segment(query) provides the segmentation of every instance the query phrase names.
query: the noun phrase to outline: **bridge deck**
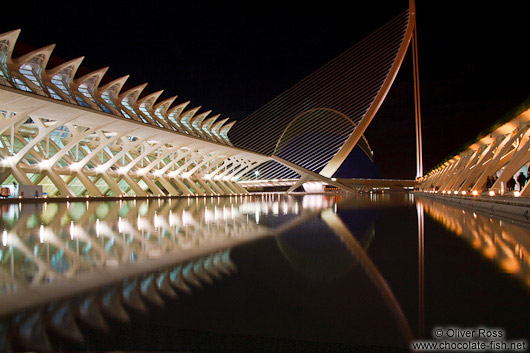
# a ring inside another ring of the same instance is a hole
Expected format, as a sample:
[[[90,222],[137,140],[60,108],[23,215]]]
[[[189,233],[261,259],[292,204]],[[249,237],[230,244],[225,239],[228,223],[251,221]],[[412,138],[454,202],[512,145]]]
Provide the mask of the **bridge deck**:
[[[353,188],[386,188],[395,189],[412,188],[419,183],[415,180],[382,179],[345,178],[332,178],[333,181],[336,181],[343,185]],[[259,180],[241,181],[240,183],[243,187],[248,188],[275,187],[290,186],[295,184],[299,179],[274,179],[272,180]],[[309,180],[312,182],[319,181],[315,179],[316,180]]]

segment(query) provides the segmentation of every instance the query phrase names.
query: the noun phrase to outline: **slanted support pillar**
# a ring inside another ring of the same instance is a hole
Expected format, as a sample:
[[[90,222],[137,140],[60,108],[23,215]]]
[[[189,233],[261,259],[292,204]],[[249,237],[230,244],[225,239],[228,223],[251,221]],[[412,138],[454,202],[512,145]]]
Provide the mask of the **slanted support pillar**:
[[[50,168],[42,171],[43,172],[45,172],[57,188],[61,196],[77,196],[70,189],[67,184],[61,177],[61,176],[54,171]]]
[[[247,190],[243,188],[240,184],[234,181],[229,181],[230,185],[239,193],[247,194],[248,192]]]
[[[224,191],[223,194],[233,194],[232,190],[231,190],[219,180],[211,180],[212,184],[214,183],[220,188]]]
[[[303,176],[292,186],[286,191],[286,194],[288,194],[292,192],[309,180],[309,178],[306,174],[305,176]]]
[[[155,179],[160,182],[170,195],[175,195],[173,196],[180,195],[180,192],[177,191],[170,182],[163,177],[159,177],[161,178]]]
[[[75,175],[81,182],[84,185],[88,192],[90,196],[102,196],[102,193],[92,181],[89,177],[88,177],[82,172],[80,171],[75,173]]]
[[[125,193],[121,188],[114,178],[105,173],[104,172],[101,176],[110,188],[113,191],[114,195],[121,195]]]
[[[154,181],[148,177],[143,176],[141,178],[149,187],[153,193],[153,194],[160,195],[165,195],[164,191],[159,188]]]
[[[31,185],[33,184],[26,174],[15,166],[12,166],[8,169],[10,169],[11,173],[15,178],[18,182],[20,184]]]
[[[215,192],[217,194],[221,195],[225,195],[226,193],[220,186],[216,184],[214,180],[208,180],[211,187]],[[208,182],[204,181],[205,184]]]
[[[147,194],[132,178],[131,176],[127,174],[123,174],[122,177],[122,179],[126,181],[129,186],[131,187],[137,196],[146,196]]]
[[[209,187],[207,183],[203,180],[202,179],[198,179],[197,182],[199,182],[203,188],[207,191],[208,194],[212,195],[216,195],[216,192]]]
[[[230,182],[222,180],[219,180],[219,182],[223,185],[229,190],[230,190],[232,194],[237,194],[239,193],[237,189],[235,188],[234,187]]]
[[[178,187],[182,190],[184,196],[185,195],[193,195],[193,193],[182,181],[177,178],[172,178],[172,179]]]
[[[204,191],[201,189],[196,185],[194,180],[190,179],[186,179],[186,180],[197,196],[198,195],[205,195]]]

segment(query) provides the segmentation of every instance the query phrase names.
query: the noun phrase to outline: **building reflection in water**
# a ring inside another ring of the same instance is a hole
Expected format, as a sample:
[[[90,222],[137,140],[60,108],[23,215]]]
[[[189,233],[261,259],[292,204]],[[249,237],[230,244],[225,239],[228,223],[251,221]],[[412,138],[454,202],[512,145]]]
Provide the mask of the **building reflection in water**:
[[[486,258],[496,264],[499,269],[516,277],[528,287],[530,287],[530,248],[529,229],[515,224],[475,212],[454,207],[426,198],[419,198],[418,202],[422,204],[427,214],[440,223],[448,230],[467,241],[472,247],[478,251]]]
[[[173,200],[144,200],[121,201],[116,203],[88,202],[3,205],[0,223],[2,242],[0,250],[0,294],[21,290],[29,286],[56,281],[62,278],[72,278],[86,272],[116,267],[169,253],[218,243],[221,247],[226,239],[243,238],[272,231],[270,223],[263,223],[263,217],[269,214],[298,216],[305,210],[313,211],[333,207],[336,199],[310,196],[301,199],[270,195],[254,197],[208,198],[193,198]],[[293,217],[284,220],[290,221]]]
[[[19,345],[18,349],[33,350],[42,347],[51,347],[47,334],[50,330],[73,341],[82,342],[83,336],[75,322],[81,322],[101,330],[109,330],[104,316],[123,322],[131,320],[127,311],[147,312],[146,304],[163,306],[165,298],[177,298],[180,293],[192,293],[194,287],[201,287],[237,270],[230,258],[230,247],[266,236],[275,236],[284,255],[289,256],[285,249],[289,241],[278,236],[316,219],[327,225],[372,281],[394,316],[404,338],[410,342],[412,335],[408,322],[390,288],[365,251],[374,235],[373,219],[365,219],[360,228],[348,229],[337,214],[337,207],[376,207],[393,204],[387,195],[364,195],[353,200],[343,199],[342,195],[307,195],[303,197],[276,195],[252,196],[133,200],[114,202],[86,202],[3,205],[0,226],[2,233],[0,279],[0,317],[7,319],[0,323],[0,345],[7,346],[12,341]],[[413,202],[409,197],[396,203]]]
[[[75,323],[74,317],[95,328],[108,329],[101,313],[120,321],[129,321],[126,309],[146,312],[145,302],[163,306],[163,297],[177,297],[177,292],[191,293],[193,287],[200,287],[236,270],[230,258],[230,247],[262,236],[279,234],[318,214],[318,210],[333,207],[337,197],[301,198],[266,195],[254,197],[246,196],[223,198],[213,197],[205,198],[132,200],[115,202],[79,202],[2,205],[0,223],[2,241],[0,249],[0,316],[5,319],[0,325],[0,345],[6,349],[9,344],[8,336],[24,350],[40,350],[51,345],[46,334],[46,328],[72,340],[81,342],[83,337]],[[266,221],[268,213],[284,216],[279,223]]]

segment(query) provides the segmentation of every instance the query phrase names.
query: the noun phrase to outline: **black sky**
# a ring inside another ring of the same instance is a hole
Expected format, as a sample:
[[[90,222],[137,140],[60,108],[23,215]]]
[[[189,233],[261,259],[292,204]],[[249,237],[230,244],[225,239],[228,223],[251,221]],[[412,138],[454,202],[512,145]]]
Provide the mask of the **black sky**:
[[[21,28],[20,41],[36,47],[56,43],[55,55],[68,60],[85,55],[83,66],[94,70],[109,65],[108,75],[114,78],[130,74],[128,82],[131,86],[148,82],[147,91],[152,92],[164,89],[163,98],[179,94],[178,102],[191,100],[191,104],[236,119],[242,119],[406,9],[409,1],[395,0],[364,3],[351,2],[227,2],[185,1],[163,2],[69,2],[53,4],[49,2],[24,2],[4,4],[0,32]],[[424,149],[424,165],[426,171],[521,102],[530,94],[530,74],[527,47],[529,29],[526,10],[522,1],[487,2],[477,1],[439,1],[417,0]],[[415,177],[414,122],[411,59],[408,54],[384,104],[365,134],[375,154],[375,162],[383,178],[411,178]]]

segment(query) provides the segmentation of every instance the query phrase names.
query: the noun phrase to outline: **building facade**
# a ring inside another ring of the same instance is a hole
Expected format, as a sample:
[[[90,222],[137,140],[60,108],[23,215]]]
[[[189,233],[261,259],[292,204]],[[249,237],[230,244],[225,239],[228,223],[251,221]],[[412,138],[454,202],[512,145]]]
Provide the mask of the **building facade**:
[[[530,109],[528,109],[514,117],[514,118],[498,127],[493,131],[468,147],[460,153],[451,157],[445,162],[428,173],[421,181],[420,187],[422,190],[449,194],[474,195],[485,194],[489,195],[530,196],[530,188],[528,183],[530,159]]]

